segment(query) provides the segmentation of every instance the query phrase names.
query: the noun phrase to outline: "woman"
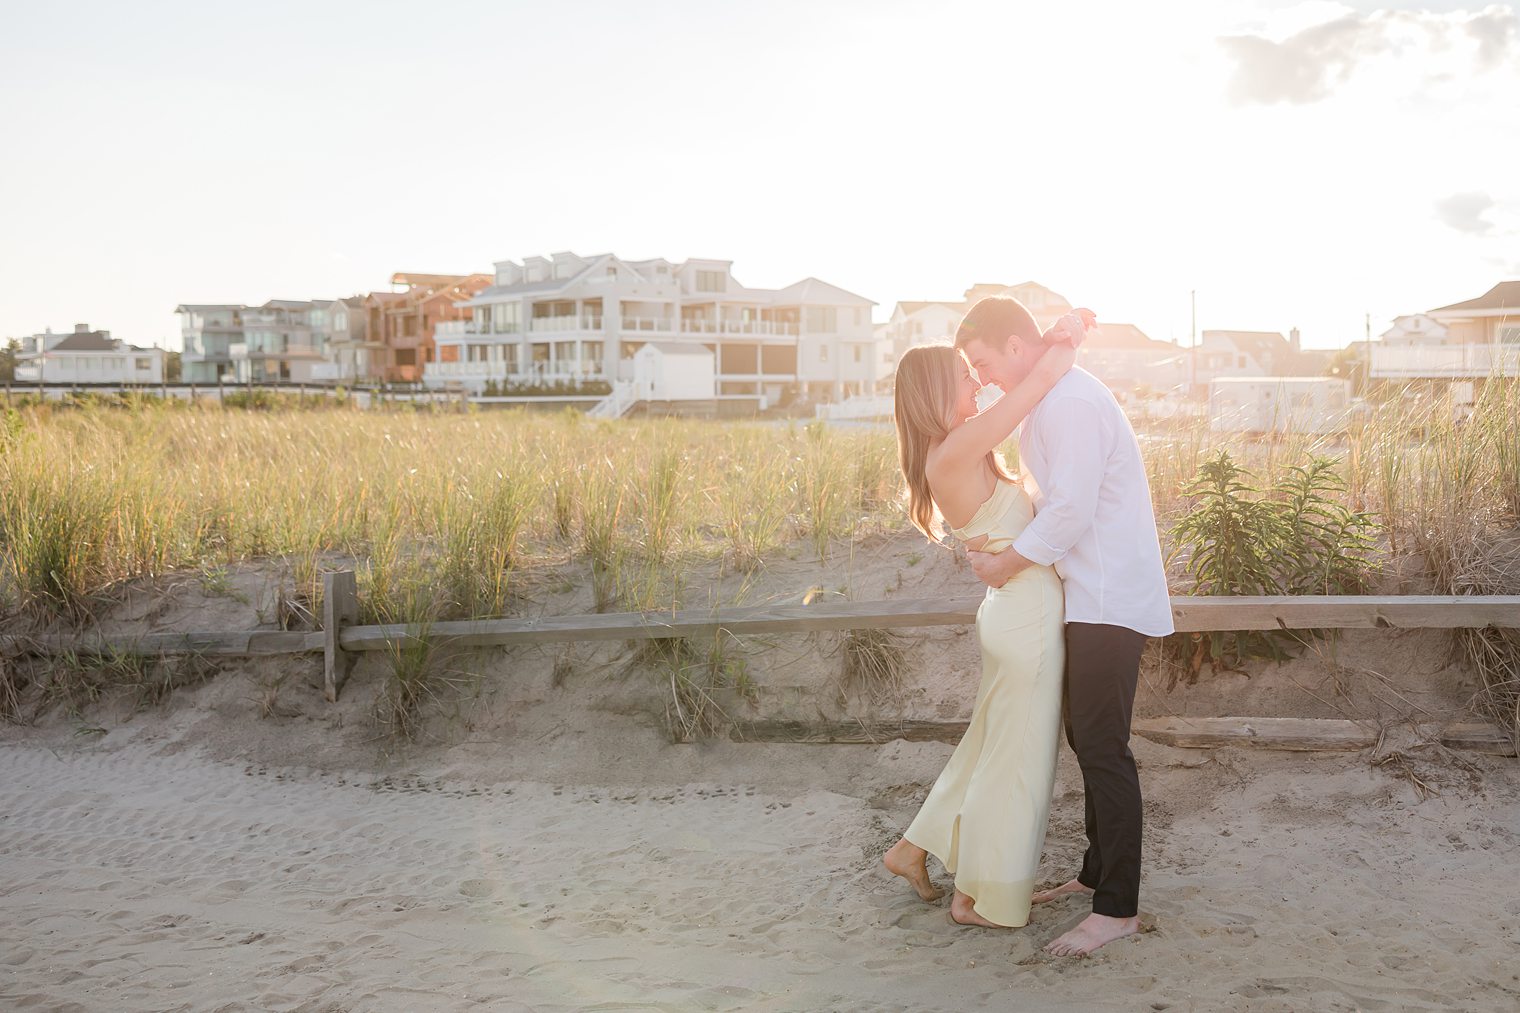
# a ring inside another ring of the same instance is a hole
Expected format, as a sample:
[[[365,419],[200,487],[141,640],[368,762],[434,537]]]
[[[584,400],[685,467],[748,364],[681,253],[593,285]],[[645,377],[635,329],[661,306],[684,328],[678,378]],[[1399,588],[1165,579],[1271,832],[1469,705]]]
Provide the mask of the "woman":
[[[956,879],[950,917],[960,924],[1015,928],[1026,924],[1045,834],[1058,745],[1064,656],[1062,586],[1053,568],[1033,565],[999,588],[989,588],[976,616],[977,633],[983,656],[983,674],[968,729],[909,828],[883,859],[888,870],[908,880],[922,899],[932,901],[943,895],[929,881],[925,860],[932,852]],[[914,347],[905,353],[897,368],[894,411],[911,521],[929,538],[939,540],[939,520],[969,549],[998,553],[1009,545],[1033,516],[1032,502],[1018,481],[1006,472],[996,450],[1073,364],[1084,326],[1078,317],[1063,318],[1046,338],[1056,340],[1023,381],[984,411],[976,413],[977,385],[964,358],[951,346]]]

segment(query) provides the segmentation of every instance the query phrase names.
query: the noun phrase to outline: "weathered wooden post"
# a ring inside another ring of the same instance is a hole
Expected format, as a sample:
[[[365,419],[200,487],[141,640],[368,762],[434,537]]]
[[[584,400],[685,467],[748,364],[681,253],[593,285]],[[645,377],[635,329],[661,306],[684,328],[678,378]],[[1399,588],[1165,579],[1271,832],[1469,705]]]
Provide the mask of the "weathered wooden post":
[[[342,651],[339,641],[342,625],[358,622],[358,610],[356,574],[352,571],[335,571],[323,573],[324,690],[325,699],[330,702],[335,702],[353,659]]]

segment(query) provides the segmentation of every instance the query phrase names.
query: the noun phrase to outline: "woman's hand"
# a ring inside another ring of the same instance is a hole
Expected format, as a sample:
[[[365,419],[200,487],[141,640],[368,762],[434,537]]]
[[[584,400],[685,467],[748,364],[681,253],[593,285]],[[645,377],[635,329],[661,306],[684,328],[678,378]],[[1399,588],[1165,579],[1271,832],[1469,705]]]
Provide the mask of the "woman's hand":
[[[1086,331],[1096,326],[1096,317],[1092,311],[1084,308],[1078,308],[1060,318],[1042,336],[1046,344],[1052,346],[1069,345],[1073,348],[1079,347],[1086,335]]]

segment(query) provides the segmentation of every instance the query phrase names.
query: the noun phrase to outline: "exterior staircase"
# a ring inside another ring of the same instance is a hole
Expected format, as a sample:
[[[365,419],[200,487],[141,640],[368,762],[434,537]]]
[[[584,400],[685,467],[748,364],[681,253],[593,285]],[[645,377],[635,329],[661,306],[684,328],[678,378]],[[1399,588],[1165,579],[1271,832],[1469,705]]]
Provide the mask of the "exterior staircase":
[[[611,392],[587,412],[588,417],[610,419],[622,418],[633,406],[637,400],[634,393],[634,385],[632,381],[615,381]]]

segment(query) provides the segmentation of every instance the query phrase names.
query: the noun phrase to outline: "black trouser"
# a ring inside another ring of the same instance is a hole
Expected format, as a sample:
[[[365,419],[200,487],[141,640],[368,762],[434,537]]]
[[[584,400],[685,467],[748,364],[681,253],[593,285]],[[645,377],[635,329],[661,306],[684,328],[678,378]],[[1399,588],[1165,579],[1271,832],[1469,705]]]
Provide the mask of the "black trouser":
[[[1066,675],[1063,696],[1063,722],[1068,743],[1077,755],[1084,783],[1087,848],[1078,882],[1094,890],[1092,912],[1115,917],[1129,917],[1137,915],[1142,843],[1142,802],[1137,769],[1128,742],[1141,653],[1147,636],[1125,627],[1071,622],[1065,627]]]

